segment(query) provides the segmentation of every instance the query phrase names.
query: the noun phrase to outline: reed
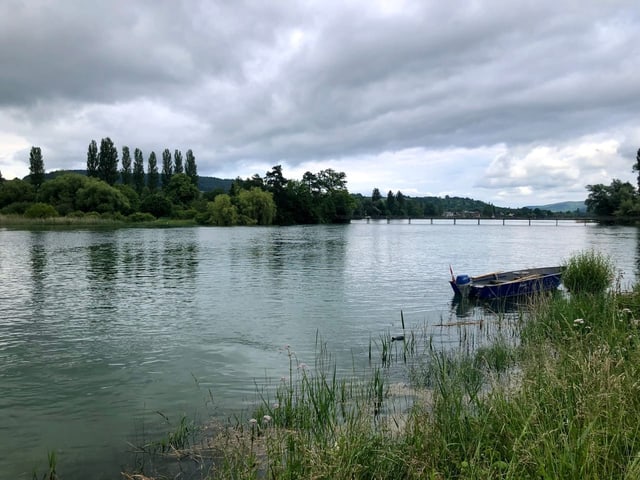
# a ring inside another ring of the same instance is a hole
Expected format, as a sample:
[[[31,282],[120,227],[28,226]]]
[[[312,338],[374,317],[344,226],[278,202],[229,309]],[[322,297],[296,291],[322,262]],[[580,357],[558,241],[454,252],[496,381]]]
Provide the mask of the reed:
[[[601,294],[611,287],[614,278],[615,268],[611,259],[607,256],[594,250],[587,250],[574,255],[565,262],[562,278],[563,283],[569,291],[575,294]]]

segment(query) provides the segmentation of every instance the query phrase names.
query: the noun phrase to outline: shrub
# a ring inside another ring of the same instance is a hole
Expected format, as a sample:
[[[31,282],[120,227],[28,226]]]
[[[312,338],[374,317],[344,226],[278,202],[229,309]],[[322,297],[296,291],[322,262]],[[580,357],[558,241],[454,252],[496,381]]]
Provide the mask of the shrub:
[[[149,213],[137,212],[132,214],[127,217],[128,221],[133,222],[150,222],[156,220],[156,217]]]
[[[611,285],[614,278],[615,268],[611,259],[607,256],[599,252],[593,250],[589,250],[577,254],[570,258],[564,265],[563,280],[564,285],[570,292],[575,293],[597,294],[605,292]]]
[[[46,203],[42,203],[38,202],[33,204],[27,208],[24,214],[26,218],[46,218],[57,217],[58,213],[55,208],[51,205]]]

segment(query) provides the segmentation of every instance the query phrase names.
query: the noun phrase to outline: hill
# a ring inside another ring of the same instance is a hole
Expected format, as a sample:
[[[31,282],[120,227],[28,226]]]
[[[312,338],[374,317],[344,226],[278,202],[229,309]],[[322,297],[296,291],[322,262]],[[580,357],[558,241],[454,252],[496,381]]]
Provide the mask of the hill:
[[[561,202],[557,203],[538,206],[530,206],[524,207],[532,210],[536,209],[544,210],[548,210],[552,212],[573,212],[577,211],[585,213],[587,209],[586,205],[584,201],[568,201],[566,202]]]

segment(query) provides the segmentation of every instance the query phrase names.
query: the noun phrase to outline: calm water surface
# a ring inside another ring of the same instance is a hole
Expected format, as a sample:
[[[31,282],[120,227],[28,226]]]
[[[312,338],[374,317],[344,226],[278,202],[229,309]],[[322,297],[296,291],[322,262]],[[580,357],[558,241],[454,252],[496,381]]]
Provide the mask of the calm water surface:
[[[255,403],[256,383],[288,374],[288,358],[283,348],[289,344],[300,361],[313,364],[317,332],[325,341],[340,369],[348,372],[354,364],[366,365],[369,339],[400,330],[400,310],[409,329],[456,319],[456,310],[448,282],[450,264],[457,273],[479,274],[488,271],[558,264],[577,251],[594,248],[614,256],[625,286],[637,277],[639,250],[638,230],[630,227],[605,227],[551,222],[547,224],[432,224],[416,222],[360,222],[349,225],[276,228],[223,228],[19,231],[0,228],[0,478],[31,478],[34,468],[43,473],[48,450],[58,453],[58,472],[64,480],[80,478],[117,478],[126,459],[127,444],[164,428],[157,410],[176,422],[183,413],[191,418],[228,414]],[[440,342],[455,342],[444,329],[433,327],[433,336]]]

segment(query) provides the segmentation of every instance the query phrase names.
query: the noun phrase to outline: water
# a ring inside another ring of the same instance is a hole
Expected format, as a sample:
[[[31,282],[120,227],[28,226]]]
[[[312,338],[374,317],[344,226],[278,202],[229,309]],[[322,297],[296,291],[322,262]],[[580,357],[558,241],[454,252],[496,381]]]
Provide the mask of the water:
[[[450,264],[457,273],[479,274],[489,271],[559,264],[575,252],[591,248],[613,255],[628,287],[637,275],[640,246],[637,228],[589,226],[567,222],[534,225],[490,223],[429,224],[416,222],[362,222],[349,225],[276,228],[222,228],[18,231],[0,228],[0,478],[31,478],[34,468],[44,473],[48,450],[58,452],[58,473],[66,480],[81,478],[118,478],[124,463],[129,462],[127,442],[154,435],[164,427],[158,410],[175,422],[184,414],[190,419],[230,413],[255,403],[256,384],[288,374],[288,359],[284,349],[289,344],[300,361],[313,365],[316,333],[324,339],[342,371],[367,362],[369,339],[400,332],[400,310],[409,329],[456,319],[458,313],[448,284]],[[445,329],[432,330],[437,342],[454,342]]]

